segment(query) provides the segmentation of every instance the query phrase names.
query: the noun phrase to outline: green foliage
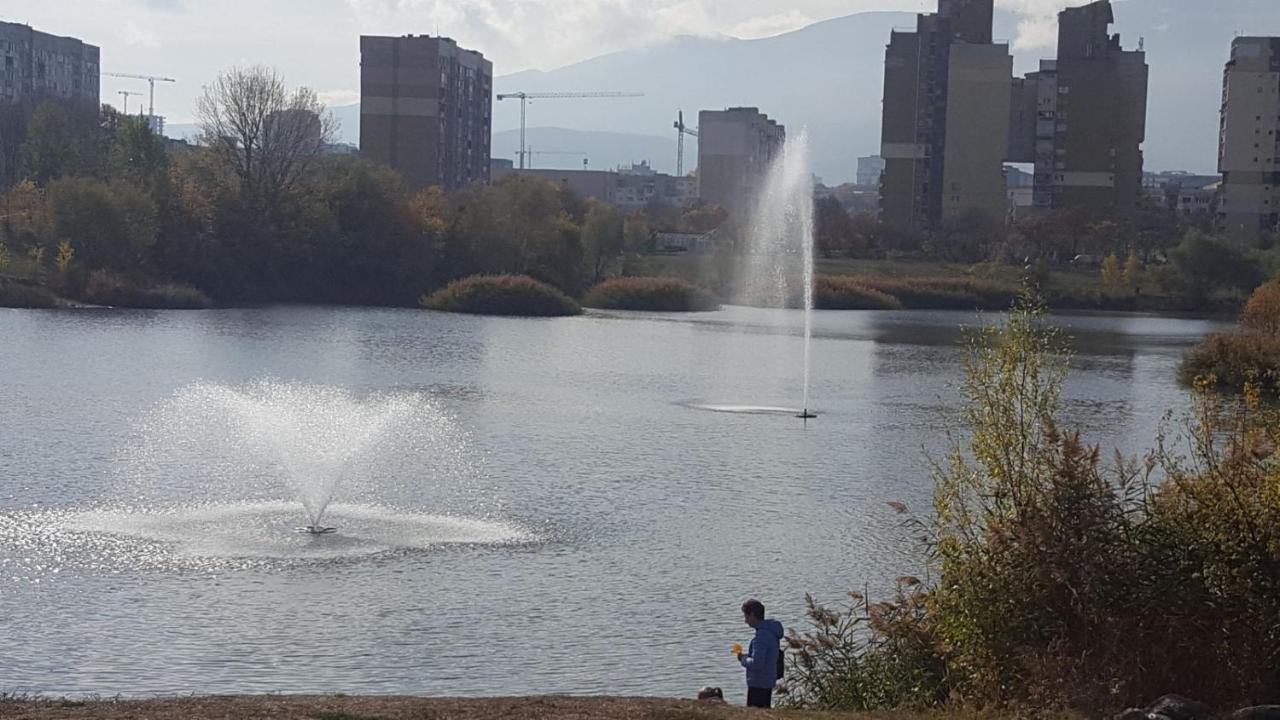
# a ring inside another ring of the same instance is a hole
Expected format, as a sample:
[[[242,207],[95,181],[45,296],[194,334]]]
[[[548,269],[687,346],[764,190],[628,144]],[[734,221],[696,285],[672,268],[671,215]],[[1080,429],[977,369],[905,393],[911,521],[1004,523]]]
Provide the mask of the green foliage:
[[[814,306],[819,309],[840,310],[886,310],[901,309],[904,305],[899,299],[880,290],[873,289],[864,284],[864,279],[846,276],[818,275],[814,279]]]
[[[581,239],[590,282],[595,285],[601,282],[621,259],[626,249],[624,237],[624,220],[615,207],[604,203],[592,202],[582,225]]]
[[[554,287],[527,276],[506,274],[502,275],[478,275],[454,281],[432,294],[421,299],[421,305],[429,309],[461,313],[524,316],[560,316],[581,314],[581,308],[572,300]]]
[[[909,580],[889,602],[836,612],[815,605],[810,614],[815,629],[792,638],[799,652],[791,691],[800,704],[827,708],[864,709],[957,703],[975,706],[1006,705],[1037,713],[1044,708],[1077,707],[1099,712],[1140,704],[1171,689],[1219,705],[1246,705],[1280,700],[1280,565],[1280,417],[1260,410],[1258,387],[1250,386],[1231,412],[1198,386],[1196,412],[1178,436],[1161,439],[1144,464],[1120,458],[1104,465],[1099,450],[1060,428],[1058,416],[1067,363],[1053,334],[1041,328],[1037,306],[1023,302],[1003,326],[979,332],[965,359],[964,436],[936,469],[933,513],[909,523],[923,538],[934,581],[918,588]]]
[[[1170,252],[1170,259],[1180,274],[1185,285],[1182,289],[1185,293],[1198,300],[1203,300],[1216,288],[1248,292],[1258,286],[1265,278],[1265,274],[1236,246],[1209,238],[1197,230],[1190,230],[1184,237],[1181,243]]]
[[[147,265],[150,249],[155,243],[158,230],[157,209],[151,197],[137,187],[124,183],[109,183],[89,178],[78,177],[54,181],[48,188],[48,197],[53,223],[53,236],[46,238],[46,245],[52,248],[64,241],[70,242],[76,249],[79,257],[89,268],[110,268],[123,271],[132,271]]]
[[[24,176],[42,186],[58,178],[80,174],[93,174],[101,168],[103,134],[99,121],[98,109],[90,104],[46,101],[37,105],[29,118],[24,140],[18,151],[19,160]]]
[[[211,307],[211,300],[198,290],[186,285],[171,283],[154,284],[140,283],[106,270],[96,270],[89,274],[82,296],[85,301],[94,304],[118,307],[156,309],[201,309]]]
[[[679,279],[662,277],[624,277],[607,280],[590,289],[583,300],[583,305],[594,308],[673,312],[718,310],[720,306],[718,299],[710,292]]]
[[[111,177],[125,180],[154,194],[167,179],[169,162],[163,138],[153,133],[146,118],[139,116],[130,116],[120,120],[119,127],[111,138],[108,162]]]
[[[58,306],[58,298],[46,288],[17,282],[0,278],[0,307],[15,308],[51,308]]]

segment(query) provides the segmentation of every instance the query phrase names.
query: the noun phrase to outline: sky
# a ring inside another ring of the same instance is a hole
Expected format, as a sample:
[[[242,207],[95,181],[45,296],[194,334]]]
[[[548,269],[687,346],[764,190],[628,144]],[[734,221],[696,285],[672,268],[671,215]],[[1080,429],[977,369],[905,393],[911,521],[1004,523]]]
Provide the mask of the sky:
[[[585,0],[0,0],[0,20],[26,23],[44,32],[73,36],[101,47],[103,71],[168,76],[179,82],[156,84],[156,112],[174,123],[191,122],[196,96],[221,70],[234,65],[264,64],[275,67],[290,84],[312,86],[330,106],[358,102],[358,35],[363,34],[445,34],[491,58],[498,76],[528,69],[548,70],[607,53],[628,49],[680,35],[727,35],[746,39],[775,35],[826,19],[866,11],[933,11],[936,0]],[[1088,0],[996,0],[997,6],[1019,13],[1022,19],[1015,45],[1018,49],[1050,48],[1055,40],[1055,13],[1066,5],[1081,5]],[[147,92],[146,82],[103,78],[102,101],[121,106],[119,91]],[[129,96],[130,110],[146,99]]]

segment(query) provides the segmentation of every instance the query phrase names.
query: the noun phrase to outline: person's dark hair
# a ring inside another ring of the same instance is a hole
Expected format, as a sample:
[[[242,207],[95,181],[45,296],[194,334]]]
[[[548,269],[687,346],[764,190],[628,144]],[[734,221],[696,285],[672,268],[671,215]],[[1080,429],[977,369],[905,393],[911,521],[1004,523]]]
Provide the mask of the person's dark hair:
[[[742,604],[742,611],[745,615],[749,615],[757,618],[764,619],[765,615],[765,607],[761,602],[755,599],[750,599]]]
[[[699,700],[705,700],[716,699],[723,700],[724,698],[721,688],[717,687],[704,687],[699,690],[697,698]]]

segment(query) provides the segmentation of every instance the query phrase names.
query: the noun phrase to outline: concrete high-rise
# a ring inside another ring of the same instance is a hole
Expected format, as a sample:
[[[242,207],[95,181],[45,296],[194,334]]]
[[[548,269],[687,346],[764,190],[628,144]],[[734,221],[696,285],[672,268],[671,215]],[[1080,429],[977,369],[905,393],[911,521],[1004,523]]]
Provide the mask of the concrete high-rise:
[[[397,169],[409,186],[419,188],[435,184],[452,190],[472,183],[488,183],[489,175],[492,105],[492,64],[478,52],[460,48],[451,38],[407,35],[402,37],[361,36],[361,109],[360,154]]]
[[[1145,138],[1148,69],[1144,52],[1121,49],[1120,36],[1108,34],[1115,17],[1109,0],[1100,0],[1087,5],[1066,9],[1059,14],[1058,59],[1042,61],[1040,71],[1013,82],[1012,127],[1008,161],[1035,163],[1034,205],[1041,210],[1073,208],[1098,216],[1128,218],[1135,214],[1142,198],[1143,156],[1141,146]]]
[[[763,183],[772,160],[782,153],[785,142],[785,127],[753,107],[736,107],[720,111],[701,111],[699,115],[698,196],[702,202],[721,206],[733,217],[741,218],[748,211]]]
[[[1280,74],[1280,37],[1236,37],[1232,43],[1230,60],[1226,64],[1224,73],[1219,146],[1219,170],[1223,176],[1218,213],[1219,226],[1229,238],[1241,243],[1252,243],[1275,231],[1280,220]]]
[[[91,102],[96,109],[100,96],[100,49],[74,38],[56,36],[37,31],[24,24],[0,22],[0,102],[11,103],[43,98]]]
[[[1005,216],[1007,203],[1003,167],[1009,139],[1012,63],[1007,44],[992,44],[993,0],[939,0],[937,14],[919,14],[915,32],[893,32],[886,50],[881,155],[886,163],[881,183],[881,219],[902,230],[932,229],[946,219],[978,211],[997,218]]]

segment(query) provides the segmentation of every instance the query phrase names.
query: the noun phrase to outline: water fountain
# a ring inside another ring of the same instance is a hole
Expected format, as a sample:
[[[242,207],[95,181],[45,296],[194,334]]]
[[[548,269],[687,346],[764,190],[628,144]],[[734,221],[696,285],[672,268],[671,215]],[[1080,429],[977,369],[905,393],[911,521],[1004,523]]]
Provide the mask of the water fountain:
[[[454,544],[502,544],[534,541],[532,533],[509,523],[443,513],[491,511],[477,485],[476,452],[428,392],[402,391],[361,396],[341,389],[293,383],[259,382],[241,386],[199,382],[179,390],[147,414],[134,441],[116,460],[122,482],[118,494],[93,507],[53,509],[10,516],[0,513],[0,542],[10,535],[64,560],[96,566],[204,567],[228,562],[333,559]]]
[[[782,154],[773,161],[759,195],[748,228],[738,279],[738,293],[746,304],[774,307],[792,307],[798,304],[803,308],[802,406],[796,417],[807,420],[816,417],[810,410],[810,353],[814,299],[814,251],[813,178],[810,167],[807,133],[803,130],[788,139]]]

